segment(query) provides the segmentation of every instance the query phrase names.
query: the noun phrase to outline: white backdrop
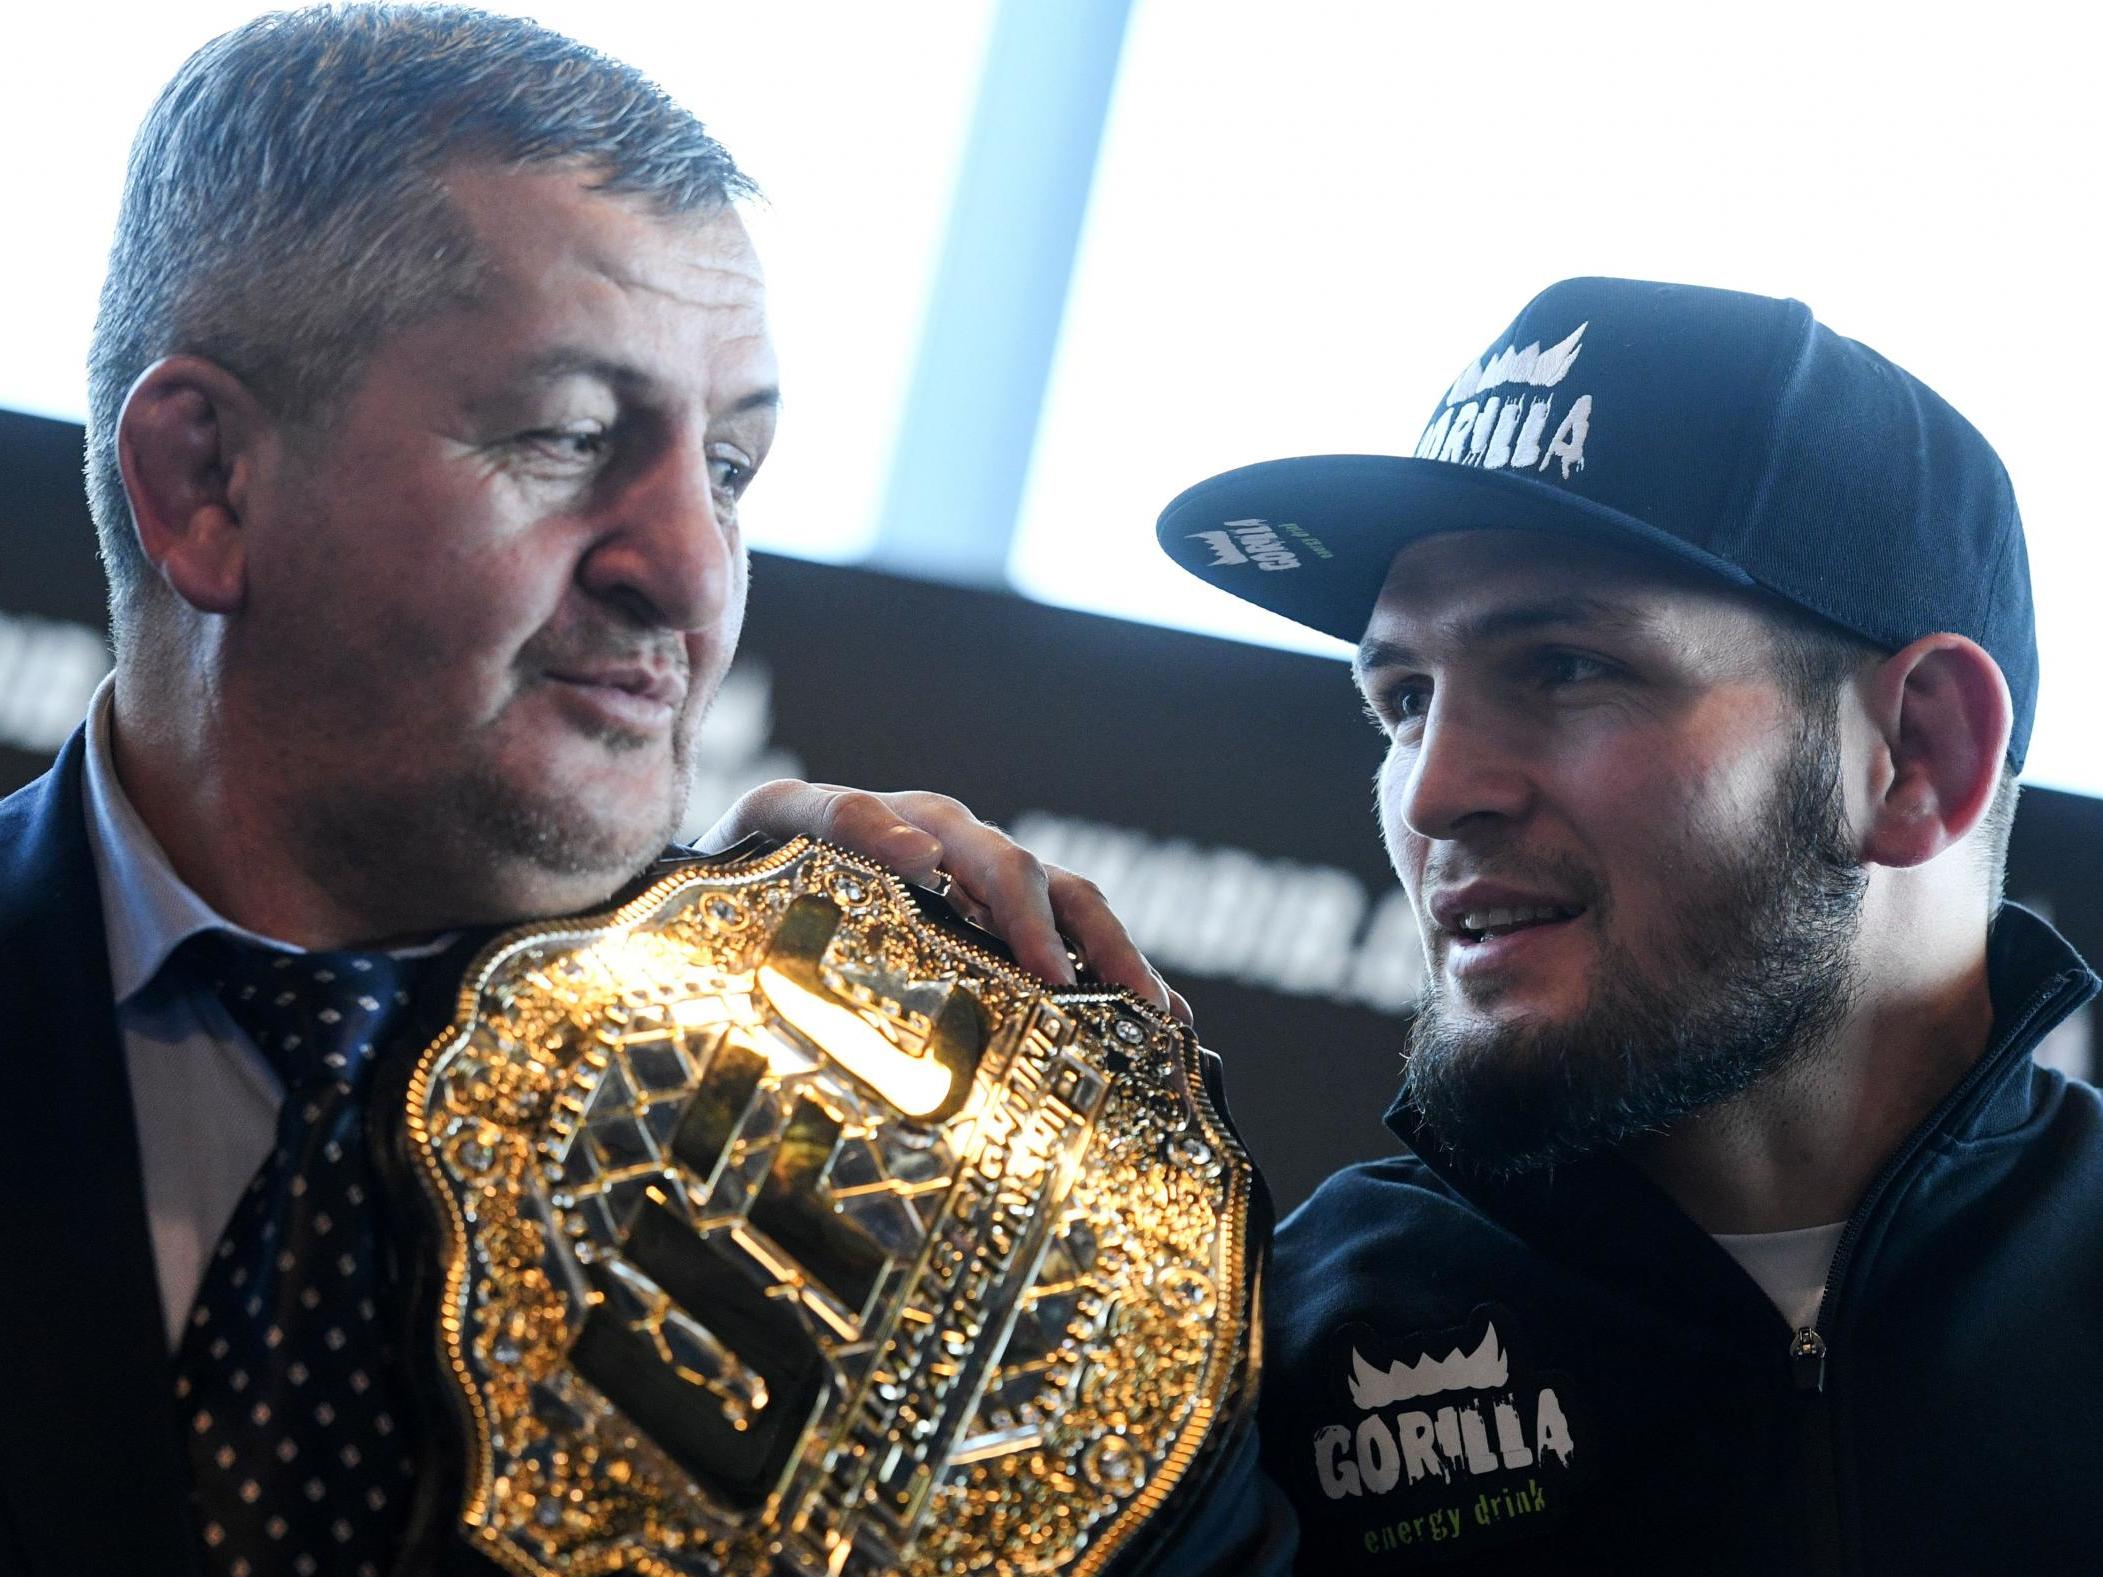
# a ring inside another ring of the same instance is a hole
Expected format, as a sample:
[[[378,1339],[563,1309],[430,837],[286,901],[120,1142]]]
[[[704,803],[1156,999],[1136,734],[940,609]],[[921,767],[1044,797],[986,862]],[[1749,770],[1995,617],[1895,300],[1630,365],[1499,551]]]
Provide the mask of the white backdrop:
[[[2096,24],[2087,8],[2023,0],[1988,7],[1794,0],[1726,7],[1616,0],[1455,5],[1394,0],[1136,0],[1010,565],[1021,590],[1069,605],[1288,645],[1318,640],[1182,577],[1153,552],[1150,522],[1167,497],[1210,471],[1277,454],[1404,445],[1440,389],[1542,283],[1579,272],[1625,273],[1794,295],[1931,383],[1978,424],[2008,461],[2030,531],[2045,678],[2030,778],[2103,794],[2102,646],[2087,638],[2103,573],[2094,490],[2096,210],[2103,135]],[[747,511],[754,541],[785,553],[849,560],[872,542],[996,0],[768,0],[762,3],[549,0],[523,9],[640,64],[699,111],[771,195],[752,220],[770,273],[788,400],[779,448]],[[76,418],[82,413],[82,360],[129,135],[154,92],[190,48],[258,9],[253,0],[43,4],[13,9],[0,62],[0,133],[11,160],[9,243],[0,253],[0,405]]]

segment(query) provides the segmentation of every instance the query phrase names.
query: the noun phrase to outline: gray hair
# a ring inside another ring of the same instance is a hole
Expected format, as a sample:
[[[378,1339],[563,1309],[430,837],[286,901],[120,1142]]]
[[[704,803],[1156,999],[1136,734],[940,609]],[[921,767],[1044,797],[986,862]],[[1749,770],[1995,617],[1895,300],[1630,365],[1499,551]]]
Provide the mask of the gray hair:
[[[637,70],[532,22],[450,5],[356,4],[268,14],[212,40],[189,58],[163,90],[136,135],[90,352],[86,474],[120,648],[153,573],[140,548],[117,464],[116,426],[131,384],[160,357],[196,353],[239,376],[285,421],[307,422],[351,387],[369,352],[387,336],[466,295],[476,279],[477,257],[439,182],[444,167],[467,158],[512,165],[578,163],[591,168],[597,190],[638,195],[669,215],[708,212],[753,194],[755,188],[698,120]]]

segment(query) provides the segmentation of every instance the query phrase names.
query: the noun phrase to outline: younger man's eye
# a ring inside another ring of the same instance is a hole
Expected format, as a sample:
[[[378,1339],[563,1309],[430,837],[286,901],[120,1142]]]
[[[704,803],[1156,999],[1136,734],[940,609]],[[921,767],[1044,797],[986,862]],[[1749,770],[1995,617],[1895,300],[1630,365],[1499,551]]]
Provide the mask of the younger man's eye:
[[[1366,699],[1366,712],[1373,723],[1385,732],[1391,732],[1406,723],[1420,719],[1428,709],[1430,698],[1430,686],[1422,679],[1408,679],[1376,689]]]
[[[1611,665],[1600,659],[1582,653],[1562,651],[1546,653],[1541,666],[1547,678],[1556,683],[1580,683],[1610,676],[1614,670]]]

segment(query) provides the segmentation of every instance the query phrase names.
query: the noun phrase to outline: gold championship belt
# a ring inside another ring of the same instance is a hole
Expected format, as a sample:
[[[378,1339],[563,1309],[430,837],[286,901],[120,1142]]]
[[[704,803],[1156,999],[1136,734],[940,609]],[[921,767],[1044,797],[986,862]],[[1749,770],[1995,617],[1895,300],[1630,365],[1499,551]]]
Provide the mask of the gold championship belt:
[[[438,1348],[464,1447],[458,1526],[472,1546],[516,1574],[795,1574],[1100,1573],[1187,1477],[1215,1427],[1254,1390],[1251,1168],[1207,1095],[1191,1033],[1121,990],[1047,988],[988,945],[927,917],[903,885],[871,862],[801,839],[753,859],[679,866],[617,909],[508,931],[469,967],[452,1023],[414,1063],[404,1109],[412,1159],[439,1218]]]

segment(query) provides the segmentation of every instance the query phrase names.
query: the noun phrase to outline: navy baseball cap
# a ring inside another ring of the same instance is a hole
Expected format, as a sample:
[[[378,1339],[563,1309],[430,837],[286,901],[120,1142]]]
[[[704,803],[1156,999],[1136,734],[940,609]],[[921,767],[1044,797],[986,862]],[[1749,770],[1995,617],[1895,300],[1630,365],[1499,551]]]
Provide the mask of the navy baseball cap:
[[[1820,325],[1802,302],[1682,285],[1589,277],[1550,285],[1445,391],[1410,455],[1316,455],[1251,464],[1196,484],[1167,505],[1156,530],[1164,551],[1195,575],[1235,595],[1353,644],[1361,638],[1396,553],[1425,535],[1475,528],[1537,529],[1661,553],[1742,588],[1760,588],[1891,651],[1935,631],[1967,635],[1996,659],[2014,697],[2009,762],[2020,770],[2032,727],[2038,678],[2030,578],[2020,519],[2007,472],[1986,439],[1933,391],[1879,354]]]

